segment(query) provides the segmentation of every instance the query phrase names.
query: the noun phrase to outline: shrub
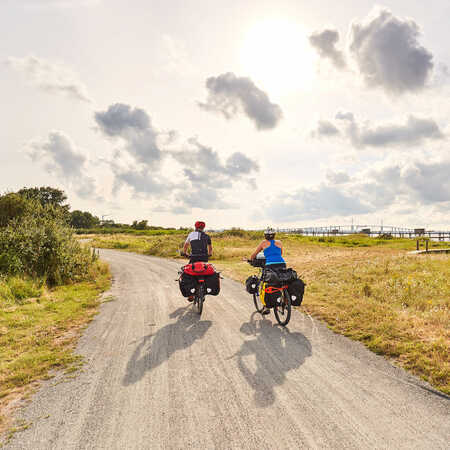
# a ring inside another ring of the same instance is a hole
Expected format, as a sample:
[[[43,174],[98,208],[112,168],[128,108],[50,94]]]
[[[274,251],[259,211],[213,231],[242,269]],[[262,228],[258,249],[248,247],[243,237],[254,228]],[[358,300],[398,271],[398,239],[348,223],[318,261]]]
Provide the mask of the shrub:
[[[12,219],[21,217],[29,210],[30,206],[30,202],[20,195],[16,193],[8,193],[0,196],[0,227],[5,227]]]
[[[49,285],[57,285],[72,281],[77,281],[84,278],[87,274],[92,261],[89,250],[82,248],[78,242],[74,239],[72,231],[65,221],[64,212],[52,205],[42,206],[36,203],[32,211],[19,218],[11,220],[6,227],[0,230],[0,273],[8,275],[24,274],[34,278],[44,278]]]
[[[43,284],[41,279],[33,280],[29,278],[24,278],[17,276],[5,277],[0,278],[0,306],[2,303],[11,304],[22,303],[23,300],[33,297],[41,297]]]

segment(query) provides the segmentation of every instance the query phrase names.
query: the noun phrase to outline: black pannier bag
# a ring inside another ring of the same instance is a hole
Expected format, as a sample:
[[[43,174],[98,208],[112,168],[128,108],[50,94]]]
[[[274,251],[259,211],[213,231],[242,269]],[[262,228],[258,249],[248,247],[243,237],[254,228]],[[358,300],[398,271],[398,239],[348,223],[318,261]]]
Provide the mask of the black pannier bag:
[[[265,284],[264,302],[267,308],[272,308],[276,305],[278,301],[282,296],[282,290],[277,286],[276,286]]]
[[[257,256],[256,258],[252,260],[252,264],[250,264],[254,267],[264,267],[266,262],[266,258],[264,257],[259,257]]]
[[[302,302],[304,294],[306,284],[300,279],[294,279],[288,286],[288,291],[291,297],[291,304],[294,306],[300,306]]]
[[[264,273],[263,281],[269,285],[275,286],[279,285],[280,281],[277,273],[275,270],[271,269],[270,270],[266,269]]]
[[[277,270],[279,279],[282,284],[291,282],[298,278],[297,275],[296,271],[291,268],[282,268]]]
[[[188,274],[184,273],[182,273],[179,279],[179,285],[180,291],[184,297],[188,297],[195,294],[196,286],[197,286],[197,282],[196,278]],[[194,291],[191,290],[193,289]]]
[[[209,295],[217,296],[220,292],[220,275],[217,271],[216,273],[204,277],[204,279],[206,287],[206,293]]]
[[[254,275],[247,278],[245,285],[246,283],[246,289],[249,294],[253,294],[257,292],[258,288],[258,277]]]
[[[277,269],[266,269],[264,277],[264,281],[272,285],[282,285],[287,284],[291,282],[296,279],[297,279],[297,275],[296,271],[290,268],[279,268]]]

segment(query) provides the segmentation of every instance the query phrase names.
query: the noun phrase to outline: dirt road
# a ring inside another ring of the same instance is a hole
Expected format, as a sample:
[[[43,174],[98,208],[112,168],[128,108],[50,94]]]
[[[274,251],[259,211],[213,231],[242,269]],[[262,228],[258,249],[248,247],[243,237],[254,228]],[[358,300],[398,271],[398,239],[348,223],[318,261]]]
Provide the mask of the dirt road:
[[[78,350],[86,359],[84,370],[73,379],[60,376],[44,384],[21,416],[32,425],[25,431],[18,433],[5,448],[10,449],[205,449],[297,449],[305,448],[360,449],[378,448],[401,449],[448,449],[450,432],[449,399],[429,391],[421,382],[355,343],[336,335],[310,317],[295,311],[287,330],[277,326],[273,314],[264,318],[255,313],[251,299],[240,284],[223,279],[221,295],[207,298],[201,319],[180,295],[174,279],[181,263],[105,249],[100,255],[110,263],[114,277],[112,293],[116,300],[104,304],[100,313],[81,339]]]

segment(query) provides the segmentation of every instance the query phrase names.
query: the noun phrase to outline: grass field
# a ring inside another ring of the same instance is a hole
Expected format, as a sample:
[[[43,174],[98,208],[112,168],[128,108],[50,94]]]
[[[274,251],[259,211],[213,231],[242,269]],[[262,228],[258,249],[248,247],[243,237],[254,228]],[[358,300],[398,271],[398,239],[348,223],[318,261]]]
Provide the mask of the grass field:
[[[424,379],[445,393],[450,394],[450,259],[448,255],[408,255],[407,250],[414,250],[416,242],[406,239],[378,239],[365,236],[331,237],[308,237],[287,235],[279,237],[283,242],[287,264],[295,268],[307,284],[305,299],[301,309],[326,322],[331,329],[361,342],[374,352],[387,356],[398,364]],[[214,252],[213,262],[228,276],[243,281],[256,270],[241,260],[249,256],[262,238],[261,233],[235,230],[212,235]],[[176,257],[183,243],[184,236],[176,235],[138,237],[127,235],[93,237],[92,245],[96,247],[112,248],[165,257]],[[449,243],[431,242],[430,248],[445,247]]]
[[[108,266],[100,261],[93,265],[87,281],[48,289],[43,282],[19,277],[7,278],[0,278],[0,431],[8,426],[9,406],[15,400],[23,398],[30,393],[36,382],[49,377],[52,369],[73,370],[80,362],[73,349],[81,330],[96,314],[99,304],[99,294],[110,286],[110,276]]]
[[[111,235],[124,234],[140,236],[170,235],[173,234],[186,234],[186,230],[170,229],[159,229],[139,230],[131,228],[127,229],[115,228],[105,228],[101,228],[83,229],[76,229],[74,234],[81,235],[95,234],[100,235]]]

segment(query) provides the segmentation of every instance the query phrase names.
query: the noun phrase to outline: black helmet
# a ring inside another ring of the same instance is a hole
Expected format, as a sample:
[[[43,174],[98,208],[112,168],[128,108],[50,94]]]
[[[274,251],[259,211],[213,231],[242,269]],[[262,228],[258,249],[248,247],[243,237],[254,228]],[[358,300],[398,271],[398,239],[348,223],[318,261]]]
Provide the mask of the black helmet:
[[[273,228],[269,227],[264,231],[264,237],[268,240],[273,240],[275,236],[275,230]]]

